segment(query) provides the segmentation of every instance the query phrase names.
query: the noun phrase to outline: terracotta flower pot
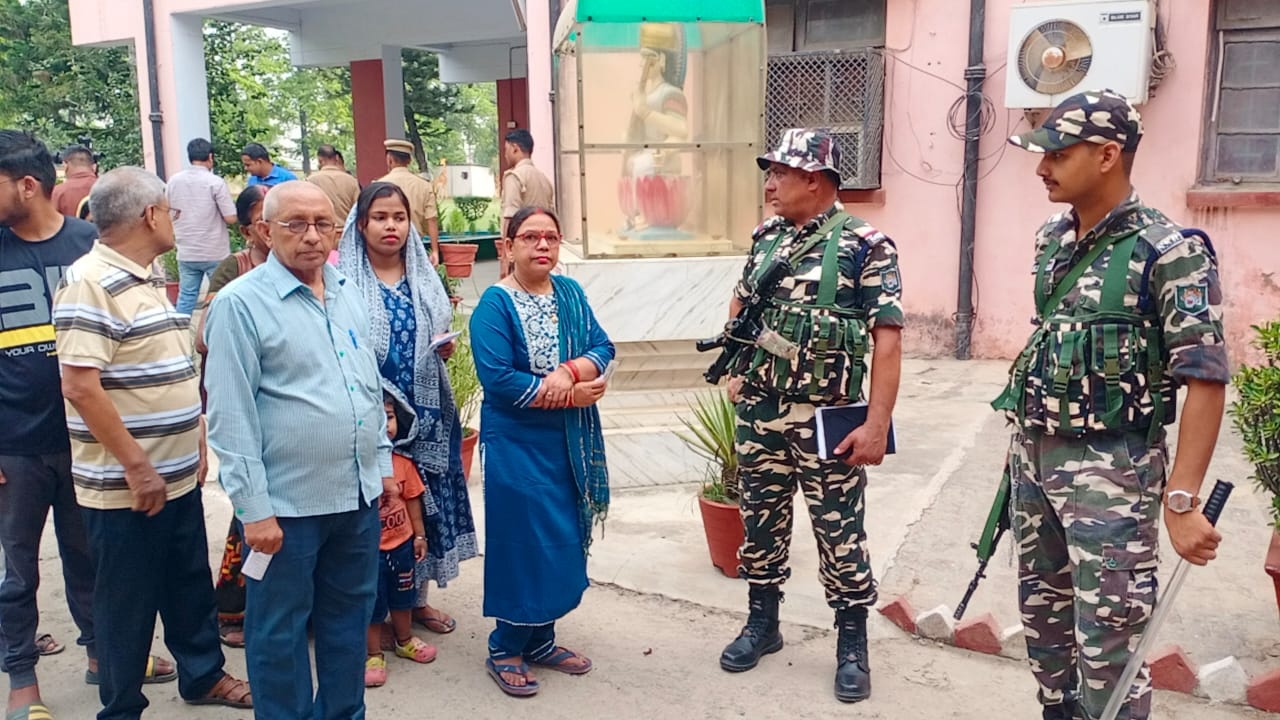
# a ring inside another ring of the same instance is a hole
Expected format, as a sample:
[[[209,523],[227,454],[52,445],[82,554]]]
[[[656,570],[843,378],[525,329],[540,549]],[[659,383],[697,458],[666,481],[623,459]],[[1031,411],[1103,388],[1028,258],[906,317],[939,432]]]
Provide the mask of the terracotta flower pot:
[[[738,578],[738,552],[744,540],[744,529],[737,505],[711,501],[699,495],[699,504],[710,555],[713,565],[721,570],[727,577]]]
[[[441,262],[445,265],[447,275],[456,278],[470,277],[479,247],[477,244],[465,243],[440,243]]]
[[[469,484],[471,475],[471,468],[476,446],[478,442],[478,432],[472,428],[465,428],[462,443],[462,461],[464,477]]]
[[[180,289],[180,283],[172,281],[166,281],[165,285],[167,297],[171,303],[176,306],[179,297]]]

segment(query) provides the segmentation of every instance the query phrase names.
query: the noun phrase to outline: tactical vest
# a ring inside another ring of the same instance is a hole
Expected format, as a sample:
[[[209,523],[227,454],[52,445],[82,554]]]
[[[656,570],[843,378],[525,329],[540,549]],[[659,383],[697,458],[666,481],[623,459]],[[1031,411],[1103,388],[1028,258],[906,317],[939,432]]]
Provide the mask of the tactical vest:
[[[792,400],[829,404],[859,399],[866,370],[865,358],[870,345],[866,310],[839,307],[836,303],[839,278],[840,238],[847,223],[855,218],[841,211],[836,213],[803,244],[789,255],[792,266],[811,250],[824,242],[821,276],[815,301],[811,304],[778,298],[771,299],[763,314],[764,325],[798,347],[794,357],[782,357],[757,346],[752,353],[746,375],[752,383]],[[766,252],[763,260],[757,267],[754,282],[776,253],[782,239],[781,233]],[[857,282],[860,286],[860,272],[871,246],[861,242],[854,259],[859,273]]]
[[[1036,278],[1038,325],[1011,369],[1010,381],[992,407],[1006,412],[1022,427],[1043,429],[1047,434],[1071,437],[1099,431],[1146,431],[1153,442],[1162,426],[1174,420],[1176,404],[1175,388],[1166,372],[1167,362],[1161,317],[1154,308],[1149,312],[1124,305],[1131,259],[1142,230],[1097,244],[1068,272],[1050,295],[1044,291],[1050,261],[1060,247],[1056,239],[1039,259]],[[1062,314],[1058,305],[1107,248],[1114,248],[1103,279],[1097,311],[1080,314]]]

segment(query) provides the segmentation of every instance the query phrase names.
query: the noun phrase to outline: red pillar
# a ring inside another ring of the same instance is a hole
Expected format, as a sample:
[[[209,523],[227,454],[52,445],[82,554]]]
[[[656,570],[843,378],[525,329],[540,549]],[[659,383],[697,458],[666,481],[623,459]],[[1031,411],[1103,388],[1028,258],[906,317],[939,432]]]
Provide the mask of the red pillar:
[[[362,185],[367,185],[386,173],[385,149],[383,145],[388,127],[383,82],[383,64],[381,59],[354,61],[350,64],[357,178]]]
[[[529,127],[529,111],[528,84],[526,78],[514,78],[496,81],[499,147],[501,150],[502,140],[510,130]],[[510,169],[500,151],[500,173]],[[542,138],[534,137],[535,144],[553,142],[553,138]]]

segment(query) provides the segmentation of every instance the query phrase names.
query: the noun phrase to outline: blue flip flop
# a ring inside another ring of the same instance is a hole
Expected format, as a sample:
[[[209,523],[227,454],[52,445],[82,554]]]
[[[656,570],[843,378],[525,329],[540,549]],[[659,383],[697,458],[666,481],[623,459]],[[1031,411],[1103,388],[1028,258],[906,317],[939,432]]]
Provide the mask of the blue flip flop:
[[[563,647],[557,646],[552,654],[541,660],[531,661],[531,664],[571,675],[582,675],[591,671],[593,667],[591,660],[580,654]],[[565,662],[574,658],[579,658],[587,663],[582,666],[574,666],[566,665]]]
[[[523,662],[516,664],[498,664],[491,658],[486,658],[485,662],[488,673],[505,693],[514,697],[527,697],[536,694],[540,687],[538,682],[527,678],[528,666]],[[501,673],[518,674],[526,677],[526,685],[522,686],[513,685],[503,679]]]

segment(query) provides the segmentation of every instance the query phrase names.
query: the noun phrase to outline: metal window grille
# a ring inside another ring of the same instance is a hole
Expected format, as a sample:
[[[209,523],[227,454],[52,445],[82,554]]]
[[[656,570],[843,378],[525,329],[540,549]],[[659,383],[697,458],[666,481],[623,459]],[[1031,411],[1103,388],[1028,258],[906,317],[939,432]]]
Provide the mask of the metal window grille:
[[[842,187],[848,189],[874,189],[880,186],[881,145],[884,113],[884,57],[879,48],[848,51],[824,51],[771,55],[768,60],[766,103],[766,139],[769,147],[775,147],[783,131],[795,127],[821,128],[831,132],[841,152]]]

